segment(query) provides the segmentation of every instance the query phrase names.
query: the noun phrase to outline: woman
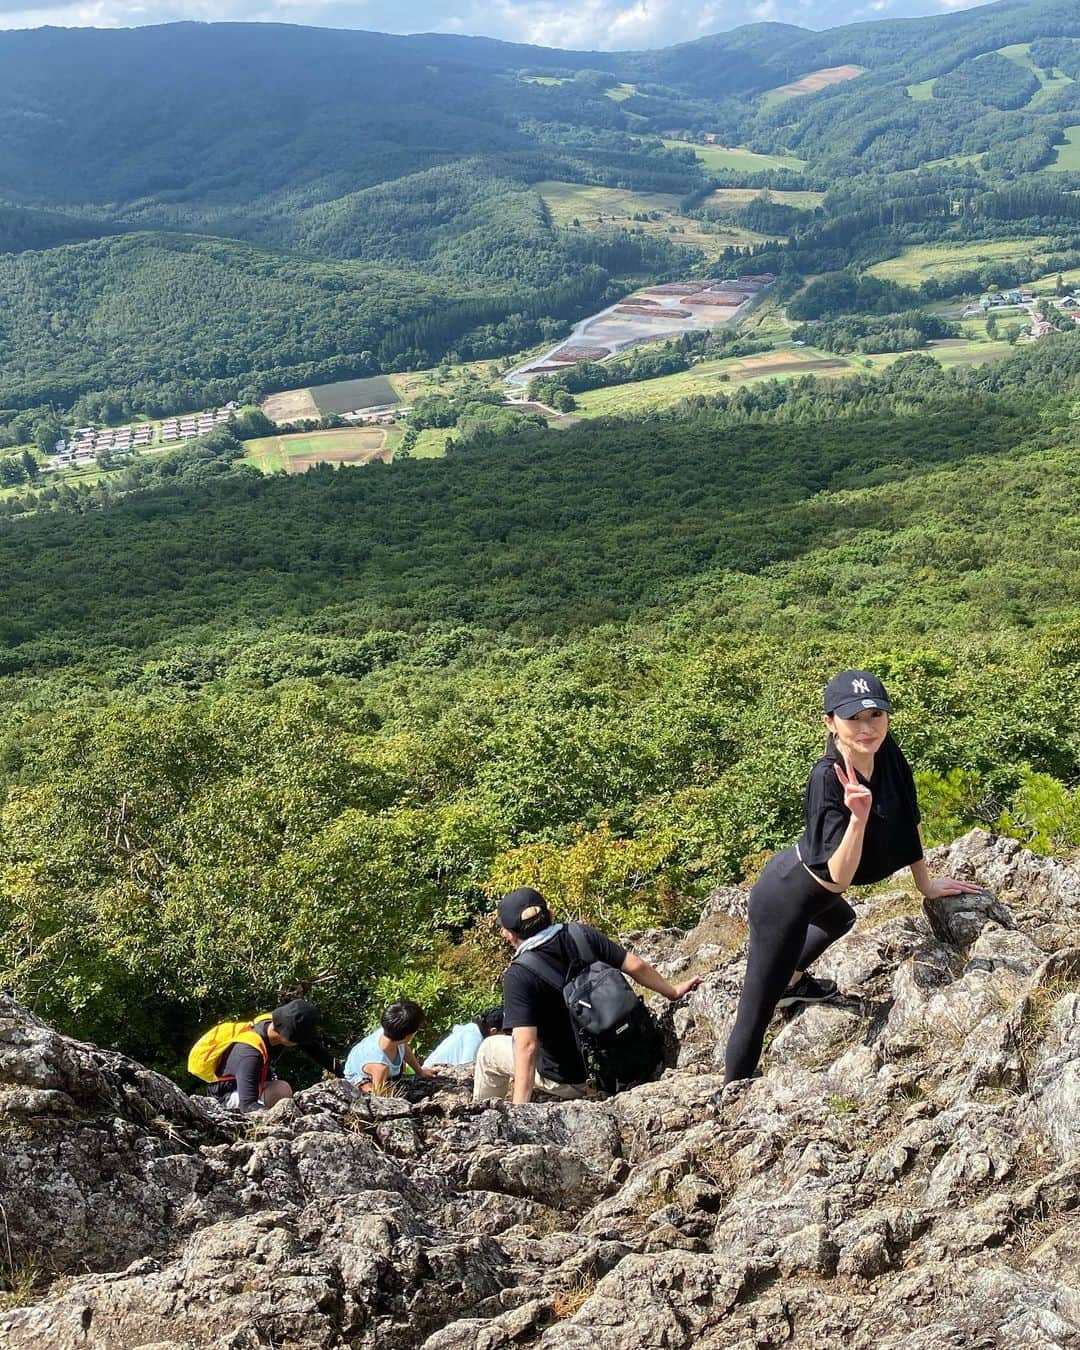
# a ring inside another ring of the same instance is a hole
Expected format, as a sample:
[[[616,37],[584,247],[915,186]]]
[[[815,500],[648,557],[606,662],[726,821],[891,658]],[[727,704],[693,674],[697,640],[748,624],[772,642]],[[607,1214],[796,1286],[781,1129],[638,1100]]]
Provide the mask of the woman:
[[[880,680],[866,671],[844,671],[829,682],[824,693],[824,721],[829,733],[825,753],[811,771],[804,798],[805,830],[797,845],[773,856],[753,888],[748,903],[750,939],[746,972],[736,1019],[726,1050],[726,1082],[754,1076],[766,1029],[775,1009],[799,1002],[828,1001],[838,993],[833,981],[814,979],[808,969],[823,952],[854,925],[856,914],[841,894],[850,885],[873,885],[907,865],[922,896],[935,897],[977,891],[981,888],[950,878],[932,878],[923,857],[919,812],[911,769],[889,732],[890,702]]]

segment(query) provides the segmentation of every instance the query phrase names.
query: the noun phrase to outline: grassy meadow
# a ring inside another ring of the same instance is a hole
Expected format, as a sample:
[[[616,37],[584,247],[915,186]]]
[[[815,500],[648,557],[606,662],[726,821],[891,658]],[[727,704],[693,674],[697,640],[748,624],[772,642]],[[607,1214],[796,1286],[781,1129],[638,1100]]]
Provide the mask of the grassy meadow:
[[[739,207],[767,194],[768,198],[776,202],[802,210],[812,210],[821,204],[825,196],[825,192],[806,190],[782,190],[741,187],[730,187],[715,190],[705,201],[704,206],[712,205],[722,207]]]
[[[997,263],[1013,262],[1026,257],[1046,253],[1050,242],[1048,236],[1032,236],[1018,239],[987,241],[980,240],[961,243],[943,243],[911,245],[904,247],[898,256],[875,264],[867,270],[872,275],[901,284],[915,286],[926,280]]]
[[[778,169],[802,170],[807,161],[791,155],[764,154],[751,151],[744,147],[726,147],[708,144],[704,145],[666,138],[662,143],[670,149],[692,149],[706,170],[730,170],[750,172],[760,172]]]
[[[766,237],[754,231],[718,225],[707,231],[699,220],[682,215],[679,210],[680,198],[674,194],[652,193],[577,184],[553,180],[536,183],[534,189],[546,204],[554,224],[561,228],[580,228],[587,231],[615,229],[641,229],[647,233],[660,234],[701,249],[708,256],[717,256],[726,246],[765,242]],[[651,214],[655,219],[635,220],[634,215]]]
[[[1066,141],[1057,147],[1055,160],[1047,166],[1050,170],[1060,171],[1075,171],[1080,172],[1080,125],[1073,125],[1065,128]]]

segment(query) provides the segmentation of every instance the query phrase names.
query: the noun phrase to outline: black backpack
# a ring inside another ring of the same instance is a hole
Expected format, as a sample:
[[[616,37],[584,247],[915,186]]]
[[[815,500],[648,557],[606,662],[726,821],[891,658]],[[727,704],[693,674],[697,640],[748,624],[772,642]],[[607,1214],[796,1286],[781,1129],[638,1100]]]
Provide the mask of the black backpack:
[[[593,960],[588,939],[579,924],[569,924],[566,929],[577,949],[579,960],[571,965],[563,984],[532,951],[521,954],[515,959],[553,987],[561,989],[574,1032],[591,1081],[604,1092],[614,1093],[653,1079],[663,1065],[664,1040],[660,1024],[620,971],[606,962]]]

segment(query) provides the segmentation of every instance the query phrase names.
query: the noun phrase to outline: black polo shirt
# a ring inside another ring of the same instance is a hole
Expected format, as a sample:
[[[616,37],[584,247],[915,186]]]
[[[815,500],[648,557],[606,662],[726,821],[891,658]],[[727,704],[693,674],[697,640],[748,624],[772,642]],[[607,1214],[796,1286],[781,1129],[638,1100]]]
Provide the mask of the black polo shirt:
[[[873,801],[865,832],[861,858],[851,884],[863,885],[876,883],[922,858],[923,850],[918,831],[920,817],[912,771],[890,732],[875,755],[873,772],[869,780],[857,773],[860,782],[871,790]],[[804,795],[805,830],[798,844],[800,858],[810,871],[823,880],[831,881],[827,863],[841,842],[851,816],[843,801],[843,788],[836,776],[835,766],[844,762],[831,737],[825,755],[813,766]]]
[[[559,987],[550,983],[515,959],[503,975],[504,1031],[511,1031],[517,1027],[536,1026],[539,1042],[537,1069],[541,1075],[566,1084],[583,1083],[587,1075],[562,993],[570,968],[582,960],[565,924],[555,936],[538,948],[531,949],[531,956],[542,961]],[[620,970],[627,956],[625,949],[595,929],[584,925],[575,925],[587,940],[591,961],[603,961]]]

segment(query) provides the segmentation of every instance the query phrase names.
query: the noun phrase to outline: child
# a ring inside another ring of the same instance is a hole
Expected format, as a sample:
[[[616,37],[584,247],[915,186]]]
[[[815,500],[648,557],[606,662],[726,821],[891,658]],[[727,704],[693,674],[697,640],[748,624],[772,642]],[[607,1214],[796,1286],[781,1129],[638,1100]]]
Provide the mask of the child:
[[[487,1036],[501,1034],[503,1023],[503,1010],[500,1006],[487,1009],[471,1023],[456,1025],[453,1029],[426,1058],[425,1065],[462,1065],[474,1063],[480,1045]]]
[[[399,1079],[406,1064],[421,1077],[433,1078],[439,1070],[421,1067],[409,1044],[423,1021],[423,1010],[412,1000],[402,1000],[388,1005],[381,1019],[381,1031],[374,1031],[351,1048],[345,1063],[344,1076],[362,1092],[380,1094],[385,1092],[389,1084]]]

